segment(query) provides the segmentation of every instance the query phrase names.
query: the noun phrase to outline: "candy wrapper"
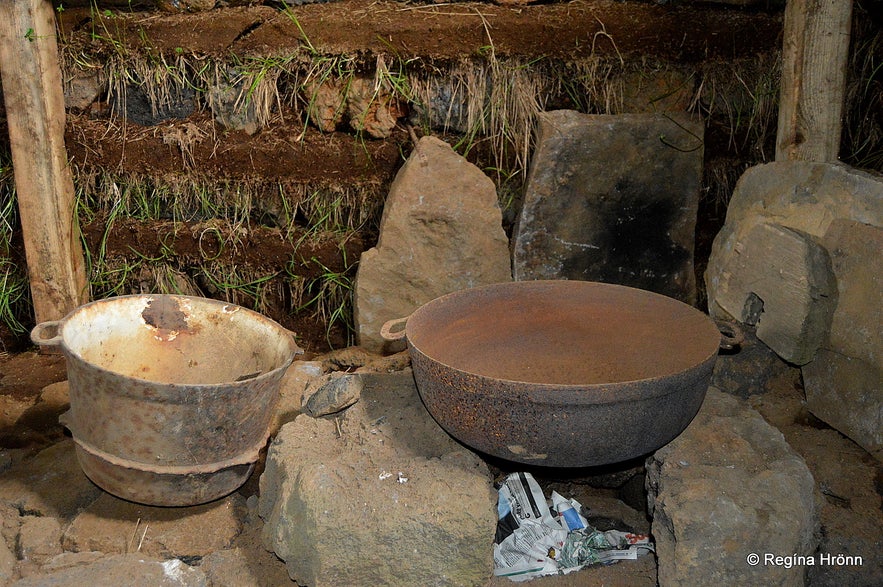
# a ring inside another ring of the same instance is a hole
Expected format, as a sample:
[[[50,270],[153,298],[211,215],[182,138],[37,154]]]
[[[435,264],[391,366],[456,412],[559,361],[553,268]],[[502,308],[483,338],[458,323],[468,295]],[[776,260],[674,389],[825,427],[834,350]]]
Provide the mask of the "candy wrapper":
[[[653,545],[646,535],[626,533],[615,530],[601,532],[591,527],[581,513],[582,505],[575,500],[565,498],[555,492],[551,494],[552,510],[531,473],[513,473],[506,477],[498,489],[498,523],[494,547],[495,575],[507,577],[514,581],[524,581],[538,576],[554,574],[566,574],[592,564],[609,564],[626,559],[634,560],[641,554],[653,551]]]

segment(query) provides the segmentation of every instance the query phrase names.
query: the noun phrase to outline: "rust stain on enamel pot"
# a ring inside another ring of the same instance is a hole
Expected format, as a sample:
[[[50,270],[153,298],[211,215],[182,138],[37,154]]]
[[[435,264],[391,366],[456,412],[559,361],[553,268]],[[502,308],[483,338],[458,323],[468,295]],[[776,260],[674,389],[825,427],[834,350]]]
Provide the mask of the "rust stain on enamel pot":
[[[44,346],[60,346],[67,360],[71,410],[62,416],[62,423],[69,428],[76,443],[78,460],[85,474],[99,487],[120,498],[151,505],[184,506],[208,502],[233,492],[247,480],[269,435],[271,417],[277,403],[281,377],[299,352],[292,333],[267,317],[237,305],[197,297],[159,294],[124,296],[93,302],[75,309],[62,320],[38,324],[30,334],[34,343]]]

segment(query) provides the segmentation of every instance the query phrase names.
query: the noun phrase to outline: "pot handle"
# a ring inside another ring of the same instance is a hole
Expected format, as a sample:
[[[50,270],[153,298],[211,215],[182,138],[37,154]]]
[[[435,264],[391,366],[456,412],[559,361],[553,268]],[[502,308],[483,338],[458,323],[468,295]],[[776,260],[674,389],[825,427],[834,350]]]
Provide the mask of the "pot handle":
[[[62,320],[48,321],[37,324],[32,330],[30,334],[31,341],[39,346],[59,346],[62,341],[62,337],[60,333]],[[46,336],[48,331],[52,336]]]
[[[744,335],[741,329],[735,322],[731,321],[716,320],[716,324],[721,336],[719,347],[720,351],[733,351],[738,350],[744,341]]]
[[[390,320],[383,324],[380,330],[381,337],[390,342],[404,339],[406,335],[406,330],[403,328],[396,332],[392,332],[392,329],[396,326],[407,323],[407,322],[410,317],[410,316]]]

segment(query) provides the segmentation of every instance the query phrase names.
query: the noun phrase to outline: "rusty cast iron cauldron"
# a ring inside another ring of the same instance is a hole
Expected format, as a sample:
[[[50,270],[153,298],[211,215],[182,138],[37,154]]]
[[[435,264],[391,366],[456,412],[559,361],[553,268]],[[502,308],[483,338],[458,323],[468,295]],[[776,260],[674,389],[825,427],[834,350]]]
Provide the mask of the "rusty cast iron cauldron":
[[[406,338],[418,390],[429,412],[449,434],[469,446],[490,455],[517,462],[556,467],[581,467],[616,463],[653,452],[679,435],[694,417],[703,402],[721,342],[721,331],[707,315],[677,300],[643,290],[617,285],[579,281],[525,281],[490,285],[451,293],[424,304],[408,317],[386,322],[381,333],[389,340]]]
[[[234,491],[247,480],[270,433],[271,418],[277,402],[281,378],[299,350],[291,333],[265,316],[233,304],[191,296],[149,294],[111,298],[80,306],[61,320],[39,323],[30,334],[34,342],[44,346],[60,346],[65,356],[70,389],[70,409],[61,420],[72,432],[81,469],[96,485],[121,498],[150,505],[183,506],[208,502]]]

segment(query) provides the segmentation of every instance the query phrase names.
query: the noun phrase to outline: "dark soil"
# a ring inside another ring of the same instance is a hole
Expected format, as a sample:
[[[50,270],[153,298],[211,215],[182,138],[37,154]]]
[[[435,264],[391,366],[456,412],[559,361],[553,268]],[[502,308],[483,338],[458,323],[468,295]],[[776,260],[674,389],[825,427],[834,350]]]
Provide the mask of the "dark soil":
[[[295,53],[307,42],[317,53],[333,55],[362,55],[391,54],[406,59],[441,62],[473,56],[493,48],[497,56],[551,57],[566,60],[598,54],[639,54],[684,62],[752,56],[779,47],[782,22],[780,11],[749,11],[709,5],[685,5],[609,0],[581,0],[520,6],[502,6],[478,2],[446,3],[442,5],[365,0],[350,0],[290,7],[289,15],[267,6],[238,7],[193,14],[168,14],[152,12],[118,13],[90,15],[84,8],[62,12],[62,31],[72,34],[84,30],[114,33],[127,47],[141,47],[145,37],[157,53],[168,54],[179,52],[212,55],[275,55]]]
[[[409,69],[431,72],[468,59],[495,57],[541,58],[564,64],[594,56],[694,64],[706,60],[725,61],[773,52],[779,47],[783,19],[778,11],[742,10],[708,6],[662,6],[654,3],[595,0],[508,6],[484,3],[431,4],[362,0],[295,5],[287,12],[274,5],[247,5],[244,1],[206,12],[172,14],[156,10],[153,2],[98,2],[96,11],[86,2],[68,2],[58,14],[61,52],[73,59],[164,62],[173,67],[176,58],[225,62],[293,57],[307,62],[318,56],[348,56],[370,73],[379,57],[408,64]],[[189,218],[184,226],[164,221],[114,220],[112,231],[106,231],[109,211],[81,221],[92,257],[104,246],[108,256],[119,258],[162,259],[185,271],[207,259],[255,271],[290,273],[311,280],[320,271],[342,272],[352,280],[360,252],[374,244],[384,193],[412,145],[405,124],[400,124],[386,140],[376,140],[346,132],[322,133],[310,126],[284,102],[276,105],[271,125],[253,134],[223,129],[213,121],[200,96],[193,97],[190,111],[181,108],[168,120],[143,126],[133,120],[149,121],[151,114],[130,112],[130,120],[106,118],[114,105],[98,101],[84,111],[69,111],[65,141],[77,180],[103,173],[157,184],[191,182],[220,185],[249,184],[258,202],[240,247],[224,247],[210,236],[228,239],[227,226],[196,234],[205,218]],[[292,246],[273,229],[281,225],[274,202],[280,186],[293,185],[350,189],[374,195],[362,205],[370,208],[369,219],[343,249],[335,243],[303,241],[292,264]],[[343,324],[328,329],[317,316],[292,311],[290,298],[268,299],[261,308],[300,335],[303,347],[318,353],[352,339]],[[27,338],[0,331],[5,349],[21,349]],[[479,141],[468,157],[476,163],[484,154]],[[182,145],[182,130],[191,138]]]
[[[0,449],[36,449],[47,445],[60,439],[63,435],[63,430],[57,419],[58,413],[49,413],[38,403],[44,386],[67,379],[65,360],[61,355],[32,352],[14,354],[0,353]]]
[[[242,132],[219,129],[206,113],[195,113],[183,121],[174,121],[150,127],[122,123],[108,127],[108,122],[74,114],[69,117],[66,144],[73,165],[89,169],[99,168],[116,173],[140,174],[158,178],[171,174],[186,174],[191,177],[211,178],[215,180],[262,181],[271,186],[275,182],[294,182],[318,186],[342,184],[360,186],[388,183],[408,151],[408,133],[402,129],[387,140],[357,140],[344,133],[321,133],[281,112],[271,128],[252,135]],[[193,154],[185,158],[180,147],[169,143],[168,136],[183,124],[193,125],[205,138],[188,145]]]
[[[353,273],[351,258],[356,260],[365,248],[360,235],[353,235],[341,243],[334,240],[307,240],[295,247],[297,236],[285,239],[278,229],[257,226],[242,230],[233,243],[224,242],[231,232],[225,228],[208,228],[204,225],[171,221],[146,223],[130,219],[116,219],[112,231],[107,231],[106,218],[98,218],[82,227],[87,246],[93,251],[103,247],[108,256],[123,259],[136,251],[142,256],[159,260],[171,254],[167,261],[181,267],[195,267],[206,259],[219,264],[234,267],[248,266],[255,271],[273,274],[283,271],[306,281],[316,280],[326,272],[348,275]],[[346,345],[347,335],[342,324],[330,327],[311,312],[290,312],[290,308],[298,303],[283,289],[269,288],[259,302],[242,293],[236,303],[257,309],[295,333],[298,343],[310,354],[333,347],[338,348]],[[206,292],[211,292],[212,285],[194,273],[191,278]]]
[[[259,268],[263,266],[270,268],[291,265],[290,270],[307,279],[316,278],[325,271],[340,273],[348,269],[346,258],[357,259],[365,247],[357,235],[341,244],[331,240],[323,241],[312,240],[297,247],[289,239],[283,238],[278,229],[257,226],[246,231],[235,244],[225,244],[221,237],[221,230],[210,230],[201,225],[179,222],[155,222],[148,224],[129,219],[116,220],[113,231],[106,233],[106,218],[99,218],[82,228],[89,248],[105,247],[108,255],[124,256],[133,250],[153,258],[160,258],[168,248],[174,251],[174,256],[185,262],[196,262],[207,258],[231,265],[247,263]]]

